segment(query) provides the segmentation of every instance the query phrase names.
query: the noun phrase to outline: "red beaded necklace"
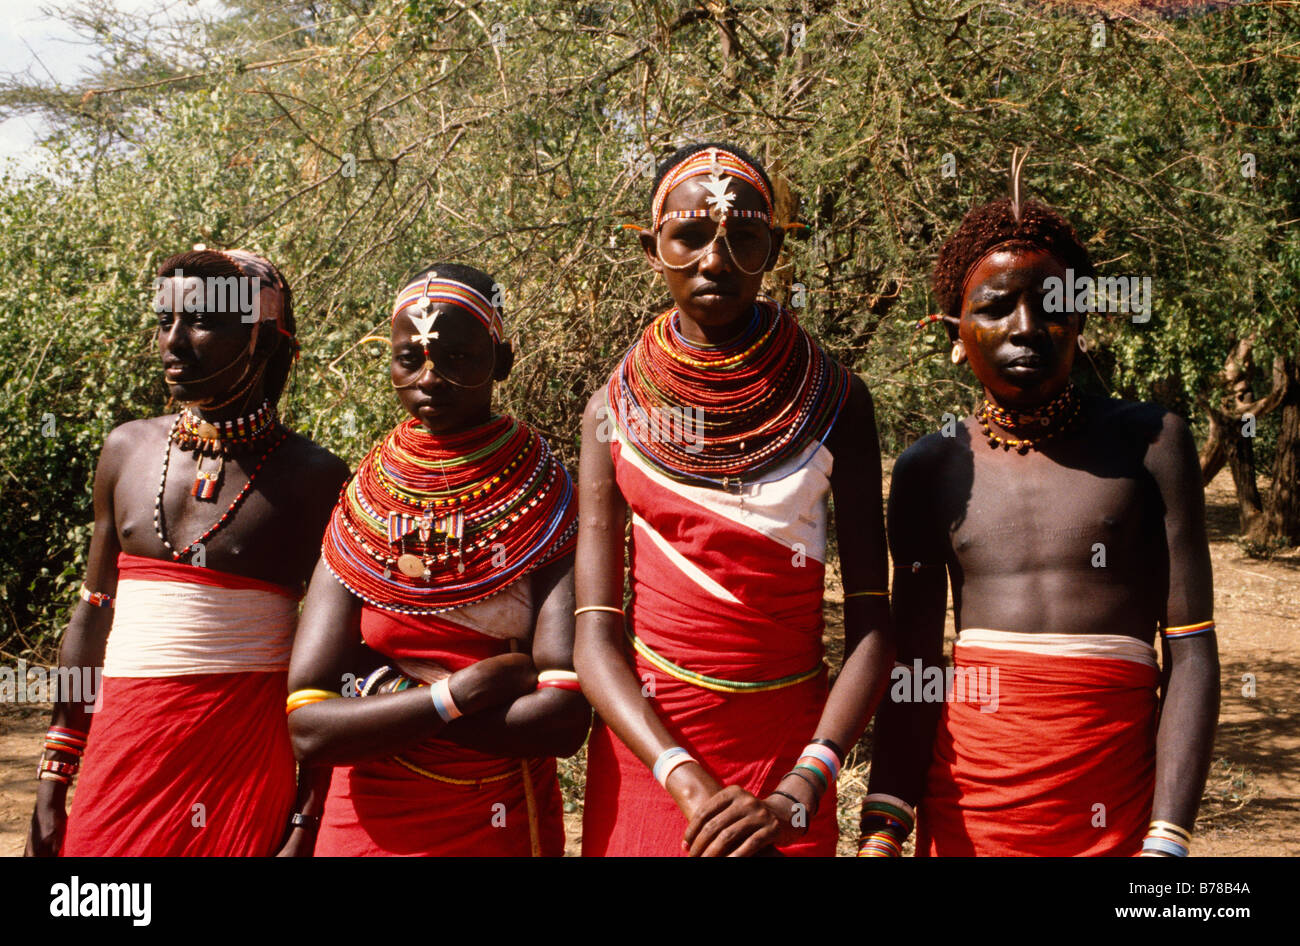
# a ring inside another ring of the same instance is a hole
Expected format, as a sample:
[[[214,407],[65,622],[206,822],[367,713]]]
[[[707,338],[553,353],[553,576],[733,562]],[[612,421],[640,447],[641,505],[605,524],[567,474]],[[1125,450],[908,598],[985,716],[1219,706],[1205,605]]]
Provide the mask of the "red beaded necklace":
[[[788,312],[772,300],[757,301],[748,324],[734,340],[718,346],[695,345],[684,339],[677,327],[678,310],[674,308],[654,321],[626,356],[607,386],[607,399],[626,444],[642,459],[673,479],[729,488],[733,483],[752,482],[799,454],[809,443],[825,440],[848,394],[848,371],[828,357]]]
[[[479,427],[454,435],[432,435],[414,419],[401,424],[367,454],[342,492],[328,526],[322,551],[324,560],[339,581],[364,600],[384,609],[412,613],[431,613],[461,606],[495,593],[540,564],[568,551],[577,533],[572,480],[542,438],[529,427],[509,417],[498,417]]]

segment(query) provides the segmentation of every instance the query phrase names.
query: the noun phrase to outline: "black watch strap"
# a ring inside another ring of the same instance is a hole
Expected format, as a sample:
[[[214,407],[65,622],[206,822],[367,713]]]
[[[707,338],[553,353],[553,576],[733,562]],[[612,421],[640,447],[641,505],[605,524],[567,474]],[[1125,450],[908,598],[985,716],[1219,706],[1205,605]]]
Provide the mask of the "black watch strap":
[[[295,812],[291,817],[290,822],[291,828],[304,827],[318,829],[321,821],[320,816],[310,815]]]

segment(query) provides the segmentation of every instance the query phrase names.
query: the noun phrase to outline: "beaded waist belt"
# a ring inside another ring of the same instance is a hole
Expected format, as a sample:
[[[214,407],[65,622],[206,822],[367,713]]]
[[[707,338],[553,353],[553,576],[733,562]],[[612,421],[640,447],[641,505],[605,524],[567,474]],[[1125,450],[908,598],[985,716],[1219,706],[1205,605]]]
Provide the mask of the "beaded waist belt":
[[[447,784],[463,786],[479,786],[504,780],[520,774],[513,770],[490,776],[470,779],[462,778],[455,778],[430,771],[414,764],[400,755],[393,755],[391,758],[406,769],[425,778]]]
[[[809,670],[769,681],[730,681],[697,673],[673,663],[655,652],[629,629],[626,634],[636,652],[652,665],[675,679],[717,692],[734,693],[750,693],[776,690],[796,685],[814,678],[824,670],[824,663],[820,660]]]

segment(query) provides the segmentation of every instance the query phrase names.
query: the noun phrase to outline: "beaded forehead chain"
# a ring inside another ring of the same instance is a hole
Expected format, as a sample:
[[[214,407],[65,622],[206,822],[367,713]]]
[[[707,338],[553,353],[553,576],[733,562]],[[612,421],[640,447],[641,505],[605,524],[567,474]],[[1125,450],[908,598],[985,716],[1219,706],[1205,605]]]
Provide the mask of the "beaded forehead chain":
[[[666,174],[654,196],[652,203],[653,228],[657,231],[665,220],[708,216],[724,227],[728,216],[762,219],[770,224],[773,206],[771,195],[760,173],[752,165],[729,152],[716,148],[708,148],[690,156]],[[708,195],[706,199],[707,209],[664,212],[663,206],[672,190],[691,177],[707,175],[709,179],[703,185]],[[751,185],[764,201],[766,211],[739,210],[732,207],[737,195],[730,188],[737,179]]]

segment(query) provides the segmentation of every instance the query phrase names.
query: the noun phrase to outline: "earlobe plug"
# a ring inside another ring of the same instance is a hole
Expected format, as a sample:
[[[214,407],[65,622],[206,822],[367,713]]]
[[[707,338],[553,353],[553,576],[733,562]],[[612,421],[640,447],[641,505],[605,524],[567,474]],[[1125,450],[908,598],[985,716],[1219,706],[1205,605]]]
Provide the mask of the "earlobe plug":
[[[964,344],[960,341],[956,341],[953,346],[950,355],[951,360],[954,365],[960,365],[965,357]]]

